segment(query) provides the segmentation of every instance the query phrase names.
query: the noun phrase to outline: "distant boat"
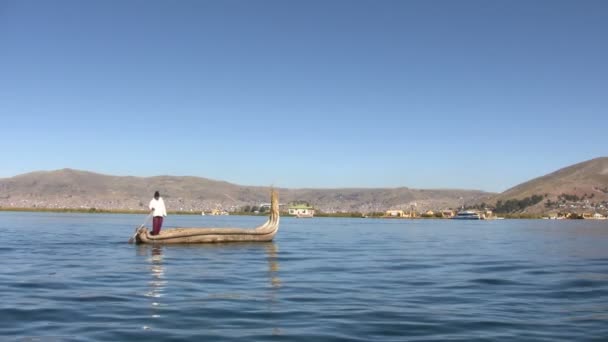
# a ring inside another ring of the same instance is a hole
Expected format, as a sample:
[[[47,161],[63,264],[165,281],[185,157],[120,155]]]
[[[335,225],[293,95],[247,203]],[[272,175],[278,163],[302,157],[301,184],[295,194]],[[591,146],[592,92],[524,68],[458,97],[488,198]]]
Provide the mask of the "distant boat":
[[[201,216],[205,216],[205,212],[203,210],[201,213]]]
[[[458,214],[453,217],[452,218],[452,219],[463,220],[479,220],[483,219],[481,215],[477,212],[473,211],[466,210],[468,211],[462,211],[458,212]]]
[[[308,213],[297,213],[296,216],[298,218],[311,218],[315,215],[314,214],[310,212]]]
[[[294,216],[298,218],[311,218],[313,217],[315,212],[314,207],[313,207],[308,204],[296,204],[289,206],[288,211],[289,214]]]

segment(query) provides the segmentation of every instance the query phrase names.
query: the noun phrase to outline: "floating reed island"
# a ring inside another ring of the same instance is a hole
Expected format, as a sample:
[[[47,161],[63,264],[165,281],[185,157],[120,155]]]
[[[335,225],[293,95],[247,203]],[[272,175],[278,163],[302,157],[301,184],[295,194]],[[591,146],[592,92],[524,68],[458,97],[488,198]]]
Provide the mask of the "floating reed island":
[[[253,229],[241,228],[176,228],[163,230],[159,235],[151,235],[149,230],[145,227],[139,228],[135,235],[135,243],[160,244],[184,244],[207,243],[244,242],[267,242],[272,241],[279,228],[279,205],[277,192],[273,189],[271,192],[271,207],[268,219],[265,223]]]

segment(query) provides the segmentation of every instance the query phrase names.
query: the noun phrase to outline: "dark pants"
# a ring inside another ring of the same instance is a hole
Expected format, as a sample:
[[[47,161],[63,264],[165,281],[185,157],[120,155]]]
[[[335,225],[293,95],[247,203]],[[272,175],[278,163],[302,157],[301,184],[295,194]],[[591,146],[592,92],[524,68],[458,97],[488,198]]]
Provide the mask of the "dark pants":
[[[154,217],[153,218],[153,228],[152,235],[157,235],[160,233],[163,221],[163,217],[161,216],[156,216]]]

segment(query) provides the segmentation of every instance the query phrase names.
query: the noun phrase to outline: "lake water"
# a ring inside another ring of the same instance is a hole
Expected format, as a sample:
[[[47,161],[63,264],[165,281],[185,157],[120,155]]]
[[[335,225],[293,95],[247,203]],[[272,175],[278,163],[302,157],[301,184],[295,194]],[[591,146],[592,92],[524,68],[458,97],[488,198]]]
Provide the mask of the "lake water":
[[[470,341],[474,340],[603,341],[608,337],[608,221],[498,220],[494,221],[338,219],[323,218],[305,219],[282,218],[279,232],[273,243],[175,246],[130,245],[126,242],[145,217],[136,215],[21,213],[0,212],[0,340],[35,341],[181,341],[185,340],[306,341]],[[164,226],[219,226],[252,227],[264,221],[264,217],[168,216]]]

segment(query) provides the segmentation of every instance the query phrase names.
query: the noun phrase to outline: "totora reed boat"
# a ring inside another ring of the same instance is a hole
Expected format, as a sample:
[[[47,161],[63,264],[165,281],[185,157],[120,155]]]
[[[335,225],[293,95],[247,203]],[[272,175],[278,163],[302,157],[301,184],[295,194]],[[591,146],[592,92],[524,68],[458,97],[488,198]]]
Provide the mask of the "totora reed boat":
[[[279,227],[279,214],[278,195],[276,191],[272,189],[271,194],[271,208],[268,220],[263,224],[253,229],[239,228],[177,228],[162,230],[159,235],[151,235],[147,228],[142,227],[136,232],[135,239],[135,243],[166,244],[214,243],[235,242],[267,242],[272,240],[278,231]]]

